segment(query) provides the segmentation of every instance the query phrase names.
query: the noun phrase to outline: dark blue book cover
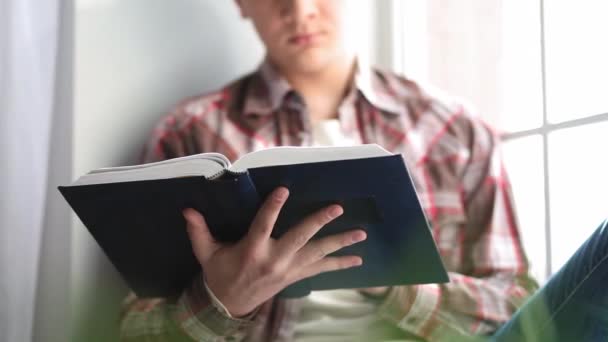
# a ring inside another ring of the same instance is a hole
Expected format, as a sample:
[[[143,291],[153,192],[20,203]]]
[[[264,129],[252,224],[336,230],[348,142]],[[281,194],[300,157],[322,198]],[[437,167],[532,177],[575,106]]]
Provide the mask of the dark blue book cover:
[[[225,172],[221,177],[209,180],[202,176],[58,187],[62,194],[133,291],[140,297],[165,297],[177,295],[201,272],[201,268],[193,255],[181,211],[189,207],[195,208],[204,215],[213,235],[217,240],[226,242],[237,241],[244,235],[264,198],[275,188],[282,185],[290,189],[290,196],[280,214],[272,236],[278,238],[305,216],[332,203],[342,204],[344,214],[320,230],[313,239],[362,227],[367,233],[367,240],[345,248],[331,255],[360,255],[363,259],[363,266],[318,275],[293,284],[280,293],[280,297],[301,297],[314,290],[436,283],[449,281],[403,159],[399,154],[379,157],[251,168],[243,173]]]

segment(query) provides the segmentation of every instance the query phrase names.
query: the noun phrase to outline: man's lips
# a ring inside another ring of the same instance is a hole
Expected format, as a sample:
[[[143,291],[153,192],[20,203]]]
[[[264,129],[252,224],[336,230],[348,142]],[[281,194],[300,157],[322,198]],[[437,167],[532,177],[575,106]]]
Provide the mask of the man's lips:
[[[303,33],[301,34],[297,34],[289,38],[289,42],[290,44],[301,45],[307,45],[312,43],[316,40],[321,36],[321,33]]]

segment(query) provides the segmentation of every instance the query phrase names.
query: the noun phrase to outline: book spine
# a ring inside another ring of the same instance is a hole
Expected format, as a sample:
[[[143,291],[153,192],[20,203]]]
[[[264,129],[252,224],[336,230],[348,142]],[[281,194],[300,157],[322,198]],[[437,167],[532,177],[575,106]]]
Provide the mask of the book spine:
[[[209,180],[214,180],[227,177],[234,177],[236,178],[242,175],[247,174],[247,171],[238,172],[227,169],[223,169],[217,173],[208,177],[204,177]]]
[[[255,186],[247,172],[236,174],[224,173],[221,177],[214,179],[204,179],[201,184],[200,195],[197,201],[197,208],[204,216],[208,224],[212,234],[218,241],[235,242],[239,240],[247,233],[249,225],[255,216],[261,200]]]

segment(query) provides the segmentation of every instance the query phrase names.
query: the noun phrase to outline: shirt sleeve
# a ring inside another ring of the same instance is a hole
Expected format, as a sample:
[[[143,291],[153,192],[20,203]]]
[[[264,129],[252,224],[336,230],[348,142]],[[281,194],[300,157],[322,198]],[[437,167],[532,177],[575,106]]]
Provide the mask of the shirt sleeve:
[[[147,299],[138,299],[134,294],[130,294],[124,302],[120,328],[122,341],[172,341],[216,341],[218,337],[229,337],[234,341],[241,341],[246,335],[246,331],[253,324],[254,313],[242,319],[233,318],[220,310],[212,301],[209,293],[207,293],[201,277],[197,277],[190,288],[186,289],[182,295],[175,301],[167,298]]]
[[[490,334],[511,317],[514,312],[537,287],[536,283],[528,274],[528,264],[522,245],[514,211],[510,185],[502,162],[495,135],[483,124],[476,122],[471,130],[472,136],[469,147],[470,155],[461,177],[464,193],[463,200],[467,219],[460,229],[475,230],[475,239],[462,248],[471,265],[467,274],[449,272],[450,282],[445,284],[430,284],[418,285],[413,288],[393,287],[379,309],[380,315],[405,330],[431,341],[449,341],[468,336]]]

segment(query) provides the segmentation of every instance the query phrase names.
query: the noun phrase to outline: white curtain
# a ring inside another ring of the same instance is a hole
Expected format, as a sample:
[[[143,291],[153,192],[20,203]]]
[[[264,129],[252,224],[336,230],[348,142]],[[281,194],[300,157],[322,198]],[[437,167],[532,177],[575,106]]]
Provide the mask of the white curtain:
[[[54,110],[56,103],[56,73],[59,33],[60,0],[0,0],[0,342],[21,342],[34,340],[38,280],[40,276],[39,269],[47,205],[50,145]]]

